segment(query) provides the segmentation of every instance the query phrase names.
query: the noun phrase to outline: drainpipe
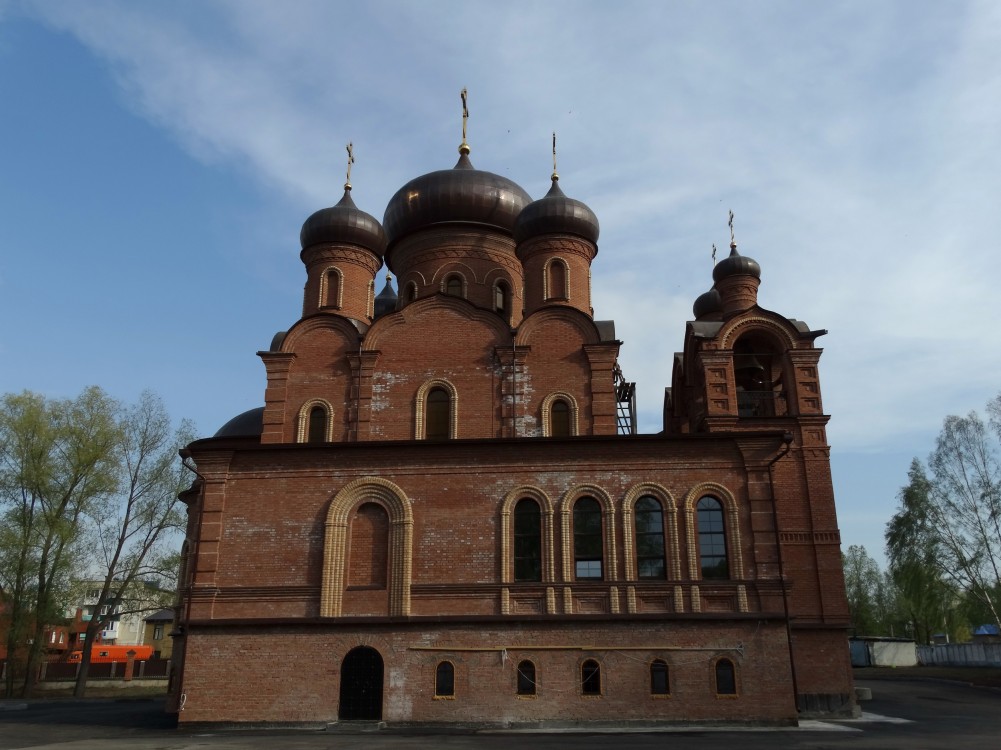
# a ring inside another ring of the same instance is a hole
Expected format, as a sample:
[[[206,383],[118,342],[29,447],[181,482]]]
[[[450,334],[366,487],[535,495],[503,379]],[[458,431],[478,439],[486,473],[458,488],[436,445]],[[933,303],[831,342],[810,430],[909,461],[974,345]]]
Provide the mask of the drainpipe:
[[[787,589],[786,585],[783,552],[780,537],[776,497],[775,498],[773,468],[778,461],[789,453],[794,437],[793,432],[787,431],[783,435],[783,450],[770,461],[767,467],[769,476],[772,504],[772,513],[776,547],[778,558],[778,565],[782,594],[783,608],[787,637],[787,642],[794,699],[798,714],[800,711],[798,687],[793,649],[792,633]]]
[[[176,667],[171,680],[173,692],[173,699],[177,703],[172,703],[178,714],[183,711],[186,700],[186,693],[178,692],[183,688],[184,680],[184,669],[186,658],[186,642],[182,647],[182,657],[178,665],[172,646],[172,670]],[[199,505],[203,501],[206,482],[205,477],[198,472],[194,464],[190,463],[191,453],[186,447],[179,450],[182,466],[192,472],[203,483],[199,489]],[[171,633],[170,637],[175,638],[179,635],[186,636],[188,622],[190,614],[190,596],[186,596],[181,607],[181,615],[175,631]],[[200,545],[196,540],[195,549],[185,566],[185,577],[192,570],[197,570],[197,560],[200,553]],[[199,510],[199,529],[198,534],[199,540],[201,535],[201,514]],[[176,648],[176,639],[174,643]]]

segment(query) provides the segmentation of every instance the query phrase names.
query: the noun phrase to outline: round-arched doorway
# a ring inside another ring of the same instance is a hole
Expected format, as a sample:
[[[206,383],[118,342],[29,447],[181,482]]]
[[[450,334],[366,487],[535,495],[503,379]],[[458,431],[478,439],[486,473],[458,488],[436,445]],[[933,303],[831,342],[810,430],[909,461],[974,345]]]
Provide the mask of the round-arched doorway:
[[[382,714],[384,665],[381,655],[375,649],[365,646],[359,646],[348,652],[341,664],[338,718],[342,720],[381,720]]]

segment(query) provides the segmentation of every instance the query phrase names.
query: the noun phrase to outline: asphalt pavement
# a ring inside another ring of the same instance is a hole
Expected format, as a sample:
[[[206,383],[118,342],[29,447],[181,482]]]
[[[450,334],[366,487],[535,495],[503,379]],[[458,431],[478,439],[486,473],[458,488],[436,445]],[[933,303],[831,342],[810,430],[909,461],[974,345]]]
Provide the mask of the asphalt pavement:
[[[992,750],[1001,747],[1001,691],[935,681],[859,680],[856,684],[872,689],[873,699],[863,704],[863,717],[853,720],[807,721],[795,728],[656,726],[597,730],[593,727],[574,727],[549,730],[504,730],[478,731],[380,728],[370,724],[346,731],[343,726],[336,731],[287,729],[210,731],[177,729],[173,717],[163,712],[163,700],[77,700],[0,701],[0,750],[34,748],[44,750],[192,750],[199,748],[228,748],[232,750],[320,750],[399,750],[412,748],[509,750],[514,743],[524,748],[570,748],[586,750],[593,748],[714,748],[740,745],[740,750],[773,750],[780,747],[798,750],[894,750],[898,748]]]

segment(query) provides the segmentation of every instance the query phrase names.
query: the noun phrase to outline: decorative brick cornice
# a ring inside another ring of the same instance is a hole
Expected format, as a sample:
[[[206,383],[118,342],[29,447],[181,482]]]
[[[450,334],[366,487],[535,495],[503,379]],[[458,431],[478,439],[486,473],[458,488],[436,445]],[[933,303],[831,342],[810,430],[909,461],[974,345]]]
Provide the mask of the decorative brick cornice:
[[[597,246],[585,240],[574,235],[563,234],[559,235],[554,234],[530,239],[521,243],[517,248],[517,254],[524,264],[539,255],[560,254],[569,254],[578,256],[589,264],[597,254]]]

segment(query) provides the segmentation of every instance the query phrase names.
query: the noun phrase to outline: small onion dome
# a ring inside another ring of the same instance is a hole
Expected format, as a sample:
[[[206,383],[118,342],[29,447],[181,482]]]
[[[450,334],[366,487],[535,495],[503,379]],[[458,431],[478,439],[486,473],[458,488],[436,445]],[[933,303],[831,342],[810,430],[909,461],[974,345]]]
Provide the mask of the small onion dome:
[[[231,419],[214,434],[215,438],[228,437],[260,436],[263,429],[263,419],[264,407],[258,407],[242,413]]]
[[[317,211],[308,218],[303,225],[300,235],[301,248],[305,249],[315,244],[328,243],[348,244],[363,247],[371,251],[381,258],[386,250],[386,235],[380,223],[371,215],[357,208],[350,195],[351,186],[345,186],[345,191],[341,200],[334,206]]]
[[[704,317],[722,312],[722,302],[721,297],[717,289],[714,287],[702,294],[695,300],[693,307],[693,313],[696,319],[700,319]]]
[[[512,234],[516,219],[523,208],[531,202],[531,197],[519,186],[507,178],[488,172],[475,169],[466,153],[462,153],[453,169],[435,171],[413,179],[398,190],[387,206],[383,222],[390,246],[412,232],[433,225],[448,223],[470,223],[487,225]]]
[[[592,243],[596,243],[599,233],[599,225],[597,217],[587,205],[580,201],[567,197],[558,185],[558,176],[553,175],[552,185],[546,196],[530,204],[519,214],[515,227],[515,240],[519,243],[532,237],[548,234],[571,234],[579,236]]]
[[[749,275],[760,280],[761,269],[759,264],[751,258],[739,254],[735,243],[731,243],[731,251],[729,256],[718,263],[713,270],[713,278],[715,283],[729,277],[739,275]]]
[[[398,300],[398,296],[391,284],[391,276],[387,274],[385,287],[374,300],[374,317],[377,318],[387,313],[395,312]]]

